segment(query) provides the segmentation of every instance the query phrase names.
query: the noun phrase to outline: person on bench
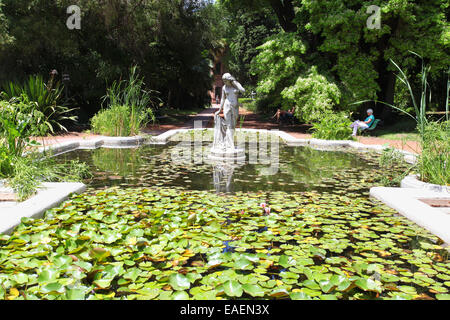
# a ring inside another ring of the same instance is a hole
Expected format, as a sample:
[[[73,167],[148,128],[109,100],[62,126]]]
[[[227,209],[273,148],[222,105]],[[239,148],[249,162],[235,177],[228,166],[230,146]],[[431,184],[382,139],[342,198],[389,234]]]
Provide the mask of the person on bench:
[[[372,109],[368,109],[367,111],[368,117],[363,121],[356,121],[349,127],[353,128],[353,132],[352,136],[356,136],[359,128],[363,130],[365,130],[369,128],[375,121],[375,118],[373,114],[373,110]]]
[[[288,111],[283,111],[285,110],[278,109],[274,116],[273,115],[272,119],[276,117],[277,118],[277,122],[280,123],[280,119],[282,122],[287,121],[292,121],[294,117],[295,109],[295,107],[292,108],[292,109]]]

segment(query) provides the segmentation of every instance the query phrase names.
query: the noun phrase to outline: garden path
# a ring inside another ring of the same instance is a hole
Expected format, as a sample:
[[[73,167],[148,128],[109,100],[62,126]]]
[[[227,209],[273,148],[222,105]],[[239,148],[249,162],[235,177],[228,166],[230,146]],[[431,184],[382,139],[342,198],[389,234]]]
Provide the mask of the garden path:
[[[312,126],[302,124],[288,125],[280,125],[273,121],[269,121],[262,119],[259,115],[244,109],[240,109],[240,115],[245,117],[243,128],[263,129],[272,130],[282,130],[292,135],[293,137],[303,139],[311,139],[312,135],[308,131]],[[212,107],[204,110],[196,115],[191,117],[187,122],[175,124],[157,124],[148,126],[144,131],[146,134],[158,135],[174,129],[187,129],[194,128],[194,121],[202,121],[203,128],[212,128],[214,113],[217,109],[219,105],[212,105]],[[357,137],[358,142],[369,145],[386,145],[402,150],[415,153],[420,153],[420,144],[416,141],[389,140],[376,137],[364,136]],[[79,140],[79,138],[89,140],[100,136],[89,133],[70,132],[63,134],[44,138],[45,145],[51,145],[59,143]],[[37,140],[42,142],[42,137]]]

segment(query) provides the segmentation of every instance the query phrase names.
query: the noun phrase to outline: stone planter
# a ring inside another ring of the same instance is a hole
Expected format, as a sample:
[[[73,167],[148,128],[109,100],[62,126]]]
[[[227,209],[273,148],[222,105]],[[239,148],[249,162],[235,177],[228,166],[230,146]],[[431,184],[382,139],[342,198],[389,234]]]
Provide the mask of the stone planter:
[[[426,190],[442,193],[446,195],[450,195],[450,186],[446,186],[427,183],[420,181],[418,175],[411,175],[402,180],[401,184],[401,188],[423,189]]]

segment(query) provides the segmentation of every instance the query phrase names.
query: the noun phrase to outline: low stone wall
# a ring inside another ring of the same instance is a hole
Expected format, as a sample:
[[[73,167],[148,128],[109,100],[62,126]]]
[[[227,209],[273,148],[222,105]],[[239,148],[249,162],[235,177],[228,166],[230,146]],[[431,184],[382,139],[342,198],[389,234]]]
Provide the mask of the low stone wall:
[[[83,192],[87,186],[83,184],[57,183],[45,183],[37,195],[24,202],[12,204],[4,203],[0,207],[0,233],[12,231],[11,230],[19,224],[22,217],[37,218],[41,217],[45,211],[58,205],[66,199],[72,193]],[[131,137],[101,137],[90,140],[81,139],[40,148],[39,152],[50,151],[53,156],[81,149],[96,149],[101,147],[108,148],[126,148],[137,147],[146,144],[167,144],[173,136],[179,133],[184,133],[194,130],[205,130],[203,129],[178,129],[168,131],[156,137],[145,137],[141,136]],[[352,148],[358,150],[372,150],[380,152],[386,148],[380,145],[366,145],[353,141],[333,141],[313,139],[298,139],[285,132],[276,130],[252,129],[237,129],[237,131],[244,132],[254,132],[274,134],[279,136],[288,146],[308,146],[316,149],[325,150],[336,150],[348,148]],[[405,151],[397,150],[403,153],[407,162],[414,163],[416,160],[416,155]],[[0,188],[7,189],[0,180]]]
[[[401,181],[401,188],[421,189],[441,193],[445,195],[450,196],[450,186],[446,186],[427,183],[420,181],[418,176],[416,175],[410,175]]]
[[[23,202],[0,202],[0,234],[9,234],[16,226],[20,224],[22,218],[41,218],[46,211],[59,205],[68,198],[71,194],[84,192],[86,190],[86,186],[82,183],[44,183],[38,190],[36,195],[29,199]]]
[[[450,246],[450,215],[439,208],[434,208],[423,202],[419,199],[441,199],[443,194],[429,190],[422,190],[415,188],[395,188],[375,187],[370,190],[371,196],[381,201],[386,205],[394,209],[407,218],[437,236],[444,241],[445,246]]]

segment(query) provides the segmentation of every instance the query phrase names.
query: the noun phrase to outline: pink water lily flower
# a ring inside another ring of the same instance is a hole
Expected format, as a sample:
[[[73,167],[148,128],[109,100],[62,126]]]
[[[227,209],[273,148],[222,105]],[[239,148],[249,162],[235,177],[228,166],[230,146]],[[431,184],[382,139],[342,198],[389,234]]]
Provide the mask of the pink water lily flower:
[[[266,203],[262,203],[261,202],[260,207],[264,208],[268,205]]]
[[[271,210],[271,208],[269,207],[267,207],[263,210],[265,210],[265,214],[268,215],[270,214]]]

